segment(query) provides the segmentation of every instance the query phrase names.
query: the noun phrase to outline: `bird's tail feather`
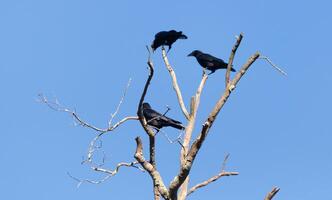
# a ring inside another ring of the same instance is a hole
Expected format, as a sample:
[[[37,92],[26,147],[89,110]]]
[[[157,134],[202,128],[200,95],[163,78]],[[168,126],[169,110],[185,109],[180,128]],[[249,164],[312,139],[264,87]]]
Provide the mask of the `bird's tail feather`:
[[[182,124],[178,124],[174,123],[173,125],[173,122],[170,126],[177,129],[182,130],[186,129],[185,128]]]
[[[181,130],[185,129],[185,128],[182,124],[181,122],[174,120],[172,120],[170,124],[171,127]]]

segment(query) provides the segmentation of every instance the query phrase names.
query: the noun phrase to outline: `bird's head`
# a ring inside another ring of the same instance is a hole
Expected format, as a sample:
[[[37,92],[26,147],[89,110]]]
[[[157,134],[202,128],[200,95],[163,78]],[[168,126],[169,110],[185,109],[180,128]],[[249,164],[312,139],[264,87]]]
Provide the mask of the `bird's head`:
[[[179,34],[179,38],[182,39],[187,39],[188,37],[181,32],[183,31],[180,31]]]
[[[150,109],[151,107],[149,103],[144,102],[142,106],[143,106],[143,109]]]
[[[155,44],[154,41],[151,45],[151,48],[153,52],[156,50]]]
[[[187,55],[190,56],[194,56],[195,57],[201,54],[202,54],[202,52],[198,50],[194,50],[194,51]]]

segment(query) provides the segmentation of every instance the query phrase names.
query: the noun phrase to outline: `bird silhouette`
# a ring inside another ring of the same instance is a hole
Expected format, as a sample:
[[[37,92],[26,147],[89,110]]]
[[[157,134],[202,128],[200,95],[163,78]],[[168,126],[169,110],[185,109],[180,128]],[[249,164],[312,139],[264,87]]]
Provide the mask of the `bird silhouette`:
[[[176,32],[178,31],[172,30],[168,31],[164,31],[158,32],[155,36],[155,38],[151,46],[152,50],[154,51],[159,47],[163,45],[167,45],[168,47],[168,52],[172,47],[172,45],[176,40],[181,39],[187,39],[187,36],[183,34],[182,35],[182,31]]]
[[[143,102],[143,114],[147,122],[147,124],[158,129],[160,129],[164,127],[170,126],[177,129],[181,130],[185,129],[181,122],[175,120],[165,116],[160,113],[156,111],[151,108],[150,104],[145,102],[144,104]]]
[[[198,50],[195,50],[188,55],[189,56],[194,56],[199,64],[204,68],[205,68],[211,71],[209,74],[211,74],[215,72],[216,70],[221,69],[226,69],[228,64],[229,63],[224,62],[224,60],[217,58],[209,54],[204,53]],[[237,71],[233,68],[231,68],[231,71],[233,72]]]

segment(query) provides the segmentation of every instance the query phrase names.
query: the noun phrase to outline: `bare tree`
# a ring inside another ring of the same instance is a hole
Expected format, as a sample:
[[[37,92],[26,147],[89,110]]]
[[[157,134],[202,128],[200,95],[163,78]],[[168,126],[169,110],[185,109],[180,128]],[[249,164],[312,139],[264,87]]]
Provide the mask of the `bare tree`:
[[[229,97],[241,79],[256,60],[260,58],[265,60],[283,74],[286,75],[280,68],[273,64],[269,58],[257,52],[251,55],[231,80],[230,73],[235,55],[240,44],[243,38],[242,32],[237,38],[230,54],[229,60],[225,76],[225,88],[221,95],[210,112],[202,126],[197,137],[194,140],[192,137],[196,121],[201,95],[208,77],[204,69],[202,77],[195,94],[191,97],[189,107],[187,107],[183,99],[181,90],[178,84],[176,74],[171,65],[167,57],[166,50],[162,47],[162,57],[172,81],[172,85],[178,100],[179,106],[184,116],[187,121],[183,141],[178,141],[181,145],[179,171],[168,186],[164,182],[162,176],[157,168],[156,153],[155,148],[156,133],[153,128],[148,125],[146,119],[144,118],[142,106],[150,84],[154,74],[154,65],[151,59],[149,47],[147,47],[149,54],[147,64],[150,71],[140,98],[137,109],[137,116],[128,116],[113,124],[113,118],[117,115],[126,95],[127,90],[130,84],[130,80],[120,101],[115,111],[111,116],[107,128],[99,128],[88,123],[81,119],[76,112],[64,107],[57,101],[51,102],[41,94],[40,100],[55,110],[69,113],[79,125],[92,129],[98,133],[96,137],[91,142],[88,149],[86,158],[83,162],[91,165],[91,169],[97,172],[103,173],[106,175],[103,179],[96,181],[84,179],[82,180],[69,175],[80,183],[87,182],[98,184],[117,174],[121,167],[133,167],[148,173],[152,180],[152,186],[155,200],[162,198],[166,200],[185,200],[189,195],[198,190],[225,176],[234,176],[239,174],[238,172],[226,171],[225,168],[229,155],[224,158],[220,172],[214,176],[206,180],[189,187],[189,176],[196,157],[211,129],[219,113],[227,101]],[[93,160],[94,152],[100,149],[101,144],[96,143],[104,134],[115,130],[119,126],[123,124],[129,120],[138,120],[149,138],[149,145],[148,160],[144,156],[143,144],[140,137],[136,137],[136,150],[134,154],[135,161],[118,163],[114,170],[102,168],[104,161],[100,164],[96,164]],[[266,195],[265,200],[271,200],[280,189],[276,187]]]

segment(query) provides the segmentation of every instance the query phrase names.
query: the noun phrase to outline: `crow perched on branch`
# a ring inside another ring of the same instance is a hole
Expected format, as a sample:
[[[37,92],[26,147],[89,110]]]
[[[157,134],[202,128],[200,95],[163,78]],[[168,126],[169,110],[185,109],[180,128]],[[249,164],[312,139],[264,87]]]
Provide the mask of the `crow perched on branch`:
[[[152,50],[154,51],[159,47],[163,45],[167,45],[169,47],[168,50],[168,52],[171,48],[173,43],[178,39],[187,39],[187,36],[183,34],[182,35],[182,31],[176,32],[178,31],[172,30],[168,31],[164,31],[158,32],[155,36],[155,38],[151,46]]]
[[[158,129],[160,129],[167,126],[170,126],[174,128],[182,130],[185,129],[181,122],[175,120],[167,117],[152,109],[149,103],[144,102],[146,103],[143,103],[143,114],[146,120],[148,125],[152,126]]]
[[[221,59],[215,57],[209,54],[204,53],[198,50],[194,50],[193,52],[188,55],[189,56],[194,56],[202,67],[207,69],[211,71],[209,74],[211,74],[215,72],[216,70],[221,69],[226,69],[228,64]],[[231,71],[233,72],[237,71],[233,68],[231,68]]]

